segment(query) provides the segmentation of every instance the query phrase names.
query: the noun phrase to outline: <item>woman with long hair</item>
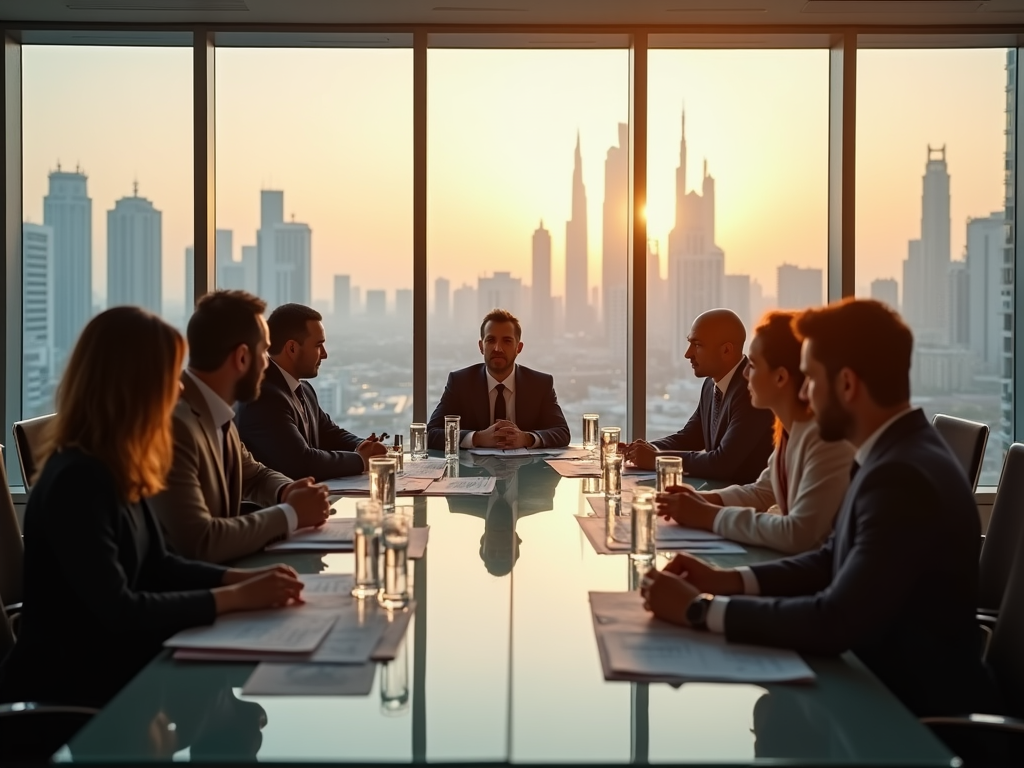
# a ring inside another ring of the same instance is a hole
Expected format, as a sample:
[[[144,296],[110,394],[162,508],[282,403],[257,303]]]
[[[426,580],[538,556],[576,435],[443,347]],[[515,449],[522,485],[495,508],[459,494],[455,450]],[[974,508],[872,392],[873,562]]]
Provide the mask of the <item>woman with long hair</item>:
[[[733,485],[719,491],[698,491],[683,485],[657,497],[659,513],[683,526],[713,531],[736,542],[767,547],[786,553],[800,553],[818,547],[831,532],[833,520],[848,487],[854,448],[845,441],[827,442],[822,439],[807,402],[801,398],[804,376],[800,370],[801,343],[792,330],[793,312],[769,312],[755,330],[749,349],[749,363],[744,373],[754,408],[771,409],[776,416],[775,447],[767,466],[756,482],[746,485]]]
[[[29,700],[102,706],[159,651],[165,639],[185,628],[212,623],[217,615],[231,611],[264,609],[299,601],[302,585],[293,569],[283,565],[262,569],[230,569],[187,560],[169,553],[145,499],[162,490],[172,461],[171,413],[177,399],[185,345],[181,335],[161,319],[137,307],[117,306],[94,317],[82,331],[57,391],[57,412],[49,427],[42,465],[27,503],[24,527],[24,602],[16,645],[0,668],[0,701]]]

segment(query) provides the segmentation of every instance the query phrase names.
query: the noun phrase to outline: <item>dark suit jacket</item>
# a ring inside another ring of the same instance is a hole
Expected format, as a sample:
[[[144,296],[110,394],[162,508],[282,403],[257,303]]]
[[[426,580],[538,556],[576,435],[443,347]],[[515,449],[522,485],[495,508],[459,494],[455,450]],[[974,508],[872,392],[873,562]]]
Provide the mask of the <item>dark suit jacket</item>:
[[[167,552],[158,524],[145,502],[130,505],[120,500],[112,476],[104,464],[76,449],[67,449],[50,457],[28,501],[25,517],[25,598],[17,642],[0,671],[0,700],[37,700],[102,706],[160,650],[163,640],[183,629],[212,622],[217,614],[211,589],[222,583],[224,568],[187,560]]]
[[[753,408],[743,373],[748,362],[745,356],[737,368],[723,397],[722,411],[716,433],[711,435],[712,412],[714,400],[714,380],[709,377],[704,380],[698,407],[682,429],[674,434],[651,443],[665,454],[682,456],[684,473],[705,479],[726,481],[737,484],[754,483],[766,466],[773,449],[773,433],[774,415],[770,410]]]
[[[315,391],[307,381],[301,381],[297,394],[304,399],[312,438],[308,440],[299,407],[282,374],[275,364],[268,364],[259,399],[238,405],[236,421],[241,440],[259,462],[291,478],[311,476],[317,481],[361,473],[364,467],[362,458],[354,451],[363,440],[338,426],[320,406]]]
[[[485,364],[481,363],[449,373],[445,389],[428,423],[428,448],[444,450],[444,416],[449,415],[461,415],[461,440],[468,432],[484,430],[491,426],[489,396]],[[545,448],[569,445],[570,432],[554,391],[552,376],[517,364],[515,372],[515,395],[516,423],[521,430],[538,434]]]
[[[917,716],[999,711],[998,696],[981,661],[975,616],[980,542],[980,522],[975,499],[962,469],[919,409],[898,419],[882,434],[852,482],[838,514],[833,536],[817,551],[752,567],[763,595],[776,597],[732,597],[725,613],[725,630],[729,641],[791,648],[806,654],[837,654],[851,649]]]

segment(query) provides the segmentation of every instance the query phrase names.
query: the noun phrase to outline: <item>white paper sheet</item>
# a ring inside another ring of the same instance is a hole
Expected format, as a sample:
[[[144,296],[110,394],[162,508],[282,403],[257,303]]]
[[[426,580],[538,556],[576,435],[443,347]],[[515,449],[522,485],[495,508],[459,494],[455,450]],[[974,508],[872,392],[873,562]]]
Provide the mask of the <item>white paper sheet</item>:
[[[242,689],[243,695],[263,696],[274,695],[306,696],[313,695],[348,696],[365,696],[371,692],[377,665],[373,662],[356,665],[343,665],[262,663],[257,666]]]
[[[422,495],[436,495],[440,496],[459,495],[488,495],[494,491],[496,481],[496,477],[462,477],[458,478],[449,478],[433,481]]]
[[[434,480],[444,477],[447,466],[447,461],[443,459],[429,458],[428,459],[416,461],[406,460],[403,472],[399,477],[427,479]]]
[[[276,551],[287,550],[289,545],[345,545],[349,548],[353,546],[355,518],[330,518],[326,524],[318,528],[307,528],[298,530],[286,539],[267,546],[266,551]]]
[[[600,554],[627,554],[630,550],[631,522],[628,517],[618,521],[617,540],[610,547],[607,542],[606,531],[607,520],[603,517],[576,515],[576,519],[596,552]],[[710,554],[742,554],[746,552],[743,546],[733,542],[724,540],[709,540],[699,541],[663,539],[659,537],[656,541],[656,549],[660,551],[684,551],[699,555]]]
[[[724,541],[722,536],[710,531],[680,526],[674,522],[658,517],[656,539],[659,544],[678,541],[685,542]],[[601,496],[587,496],[588,501],[597,516],[602,518],[606,515],[607,505],[605,497]],[[623,510],[631,513],[631,495],[629,500],[623,499]]]
[[[662,633],[628,632],[605,630],[600,634],[613,672],[660,678],[699,681],[757,683],[803,682],[815,679],[814,673],[797,653],[788,650],[728,643],[723,636],[712,633],[682,630],[684,636],[673,636]]]
[[[584,462],[558,458],[545,461],[562,476],[571,478],[590,477],[600,477],[602,473],[601,468],[598,462]],[[623,468],[622,474],[624,478],[633,478],[637,480],[652,479],[656,478],[656,473],[630,466]]]
[[[328,488],[328,492],[333,495],[369,495],[369,478],[367,474],[360,474],[351,476],[326,480],[323,484]],[[410,495],[418,493],[428,487],[431,482],[430,478],[417,477],[408,475],[403,472],[397,475],[396,482],[396,495]]]
[[[354,544],[352,540],[335,542],[315,539],[300,541],[296,541],[294,538],[274,543],[264,550],[270,552],[353,552]],[[410,532],[410,537],[407,555],[409,559],[415,560],[420,559],[424,556],[429,536],[429,526],[413,528]]]
[[[304,653],[314,651],[334,624],[337,613],[324,611],[308,611],[296,606],[256,612],[231,613],[218,617],[212,625],[187,629],[164,641],[166,647],[276,652],[287,653]]]
[[[578,459],[590,457],[591,453],[580,448],[565,447],[508,449],[485,447],[476,447],[468,449],[469,454],[481,456],[518,457],[527,456],[550,456],[562,459]]]

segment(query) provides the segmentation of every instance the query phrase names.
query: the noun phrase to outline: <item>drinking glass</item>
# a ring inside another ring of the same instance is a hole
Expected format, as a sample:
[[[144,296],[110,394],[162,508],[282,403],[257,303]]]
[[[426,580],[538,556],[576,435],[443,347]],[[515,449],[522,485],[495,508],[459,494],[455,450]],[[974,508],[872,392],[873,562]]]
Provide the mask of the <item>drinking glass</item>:
[[[448,458],[446,462],[446,478],[460,478],[460,463],[458,458]]]
[[[425,423],[414,423],[410,425],[410,457],[412,461],[424,460],[428,457],[427,442],[427,428]]]
[[[610,549],[619,544],[629,543],[629,532],[627,526],[627,520],[624,514],[621,496],[607,496],[605,508],[606,538],[606,544]]]
[[[384,715],[391,716],[402,715],[408,708],[410,699],[409,694],[408,659],[407,646],[405,639],[400,644],[395,658],[382,666],[380,690],[381,694],[381,710]]]
[[[623,456],[617,453],[605,455],[603,467],[603,481],[604,491],[606,499],[610,497],[621,498],[621,479]]]
[[[370,499],[379,502],[385,515],[395,509],[397,461],[392,458],[374,457],[369,460],[369,487]]]
[[[631,513],[631,545],[630,558],[638,560],[646,560],[653,564],[655,553],[655,516],[653,498],[649,493],[634,496]]]
[[[582,418],[583,422],[583,448],[591,454],[592,461],[600,440],[599,427],[599,414],[584,414]]]
[[[382,520],[382,537],[384,549],[384,585],[378,596],[379,603],[388,610],[400,610],[406,608],[410,601],[408,569],[408,547],[413,518],[408,508],[399,508],[392,514],[384,516]]]
[[[618,454],[618,448],[621,438],[621,428],[617,427],[605,427],[600,429],[600,457],[602,467],[608,454]]]
[[[682,485],[683,479],[683,475],[682,458],[674,456],[657,456],[655,459],[656,477],[656,488],[658,493],[665,493],[669,487]]]
[[[461,417],[457,415],[451,416],[446,414],[445,419],[445,458],[457,458],[459,454],[460,432]]]
[[[396,444],[388,447],[387,454],[387,458],[395,460],[396,464],[396,472],[401,473],[404,469],[404,452],[400,440],[401,436],[397,435],[395,437]]]
[[[356,520],[354,538],[355,570],[355,583],[351,593],[355,597],[361,599],[376,595],[380,588],[379,565],[382,519],[382,506],[377,500],[359,500],[356,505]]]

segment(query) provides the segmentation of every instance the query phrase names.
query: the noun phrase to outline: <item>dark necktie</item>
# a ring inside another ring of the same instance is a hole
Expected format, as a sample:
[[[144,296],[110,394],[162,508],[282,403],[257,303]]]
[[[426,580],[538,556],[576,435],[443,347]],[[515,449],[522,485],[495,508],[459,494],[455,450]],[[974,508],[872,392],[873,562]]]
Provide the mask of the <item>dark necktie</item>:
[[[503,420],[507,419],[506,402],[504,396],[504,392],[506,388],[504,384],[498,383],[495,387],[496,396],[494,408],[494,421]]]
[[[223,437],[223,460],[225,479],[230,489],[232,478],[235,472],[235,466],[233,444],[230,438],[230,433],[231,421],[227,421],[222,427]]]
[[[711,433],[712,441],[717,435],[722,408],[723,395],[720,389],[717,385],[713,385],[714,395],[711,424]]]
[[[854,461],[851,466],[850,473],[850,480],[852,484],[852,482],[856,476],[860,468],[860,464],[858,462]]]
[[[302,394],[301,385],[294,390],[294,395],[298,403],[300,417],[303,423],[304,429],[304,435],[308,444],[312,445],[312,433],[310,423],[310,419],[305,400]]]

